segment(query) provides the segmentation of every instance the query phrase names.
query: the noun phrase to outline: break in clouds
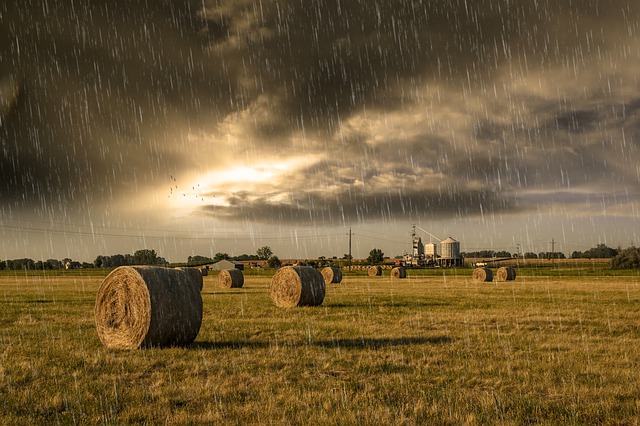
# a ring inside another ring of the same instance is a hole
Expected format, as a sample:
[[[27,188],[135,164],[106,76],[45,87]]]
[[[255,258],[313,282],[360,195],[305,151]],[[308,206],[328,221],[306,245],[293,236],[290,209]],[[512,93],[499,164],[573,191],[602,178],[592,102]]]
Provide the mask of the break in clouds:
[[[532,210],[574,215],[638,215],[639,186],[640,48],[637,2],[493,0],[461,1],[223,1],[94,2],[89,0],[8,2],[0,3],[0,121],[2,214],[8,216],[29,212],[43,217],[101,212],[106,215],[129,211],[132,200],[145,200],[169,214],[255,222],[345,224],[383,220],[528,214]]]

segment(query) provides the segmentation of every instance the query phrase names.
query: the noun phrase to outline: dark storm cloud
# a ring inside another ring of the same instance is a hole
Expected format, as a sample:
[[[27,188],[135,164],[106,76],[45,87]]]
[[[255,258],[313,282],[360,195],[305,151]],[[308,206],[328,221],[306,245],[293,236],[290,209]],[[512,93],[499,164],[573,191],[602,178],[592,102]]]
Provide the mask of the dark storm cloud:
[[[206,24],[188,4],[165,2],[96,2],[88,1],[38,1],[4,2],[0,5],[0,60],[1,78],[11,81],[17,94],[10,108],[3,108],[0,128],[3,156],[0,160],[0,195],[5,203],[14,207],[37,207],[43,203],[53,210],[61,204],[87,203],[91,199],[99,202],[128,185],[143,184],[159,179],[158,170],[174,169],[180,157],[167,158],[169,153],[177,153],[173,143],[183,134],[180,128],[203,121],[199,114],[208,115],[220,109],[223,116],[229,108],[224,106],[228,93],[221,94],[221,78],[213,66],[205,65],[203,49],[208,40],[203,31]]]
[[[638,65],[637,4],[629,0],[614,7],[590,0],[570,2],[514,0],[361,1],[353,0],[266,1],[232,0],[129,2],[57,1],[1,2],[0,44],[0,135],[2,146],[0,197],[14,208],[35,207],[44,211],[111,200],[117,192],[154,187],[172,173],[188,172],[197,149],[233,159],[296,155],[323,155],[327,161],[311,165],[266,194],[251,190],[230,192],[224,204],[199,209],[209,215],[230,219],[314,221],[330,223],[400,218],[406,215],[480,215],[487,211],[515,213],[546,203],[539,193],[560,193],[578,188],[586,193],[615,185],[637,185],[639,87],[633,66]],[[563,198],[569,204],[580,205],[580,196]],[[220,143],[231,135],[234,143],[220,147]]]

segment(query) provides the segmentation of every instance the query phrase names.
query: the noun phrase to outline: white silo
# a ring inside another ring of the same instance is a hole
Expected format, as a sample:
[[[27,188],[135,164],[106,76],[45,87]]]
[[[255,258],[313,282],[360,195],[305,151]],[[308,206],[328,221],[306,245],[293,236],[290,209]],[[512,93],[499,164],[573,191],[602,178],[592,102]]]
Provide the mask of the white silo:
[[[440,263],[444,266],[455,266],[462,265],[462,259],[460,255],[460,243],[451,237],[441,241],[441,256]]]
[[[428,243],[424,245],[424,248],[425,258],[432,259],[432,260],[436,257],[437,253],[436,248],[436,244],[432,243]]]

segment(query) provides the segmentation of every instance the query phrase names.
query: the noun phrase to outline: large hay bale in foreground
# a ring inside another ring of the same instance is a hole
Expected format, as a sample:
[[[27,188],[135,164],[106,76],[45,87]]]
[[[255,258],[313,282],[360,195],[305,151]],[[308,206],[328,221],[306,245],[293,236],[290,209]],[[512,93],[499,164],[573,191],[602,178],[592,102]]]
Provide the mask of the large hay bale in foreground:
[[[496,276],[498,281],[502,282],[507,281],[515,280],[516,276],[516,272],[514,268],[512,267],[500,267],[497,271]]]
[[[474,269],[473,273],[473,277],[474,281],[479,282],[489,282],[493,281],[493,274],[491,270],[487,268],[481,267],[479,267]]]
[[[374,266],[370,266],[368,269],[368,275],[371,276],[381,276],[382,274],[382,268],[380,265],[376,265]]]
[[[398,267],[394,267],[391,272],[391,278],[394,279],[402,279],[406,278],[406,270],[404,267],[400,266]]]
[[[338,283],[342,282],[342,273],[340,269],[336,267],[324,267],[321,273],[324,279],[325,284]]]
[[[118,349],[135,349],[143,347],[158,347],[182,345],[193,342],[198,335],[202,321],[203,304],[199,287],[188,271],[175,269],[147,266],[124,266],[115,269],[105,278],[98,291],[94,310],[97,332],[102,343],[109,348]]]
[[[326,286],[322,274],[317,270],[311,267],[302,266],[298,267],[286,266],[278,269],[272,278],[270,289],[272,299],[275,305],[279,307],[310,306],[317,306],[321,305],[324,299]]]
[[[203,287],[203,275],[199,268],[191,267],[176,267],[175,269],[183,271],[187,273],[191,278],[199,287],[201,291]]]
[[[218,283],[220,287],[227,288],[241,288],[244,283],[244,277],[242,271],[238,269],[229,269],[220,271],[218,278]]]

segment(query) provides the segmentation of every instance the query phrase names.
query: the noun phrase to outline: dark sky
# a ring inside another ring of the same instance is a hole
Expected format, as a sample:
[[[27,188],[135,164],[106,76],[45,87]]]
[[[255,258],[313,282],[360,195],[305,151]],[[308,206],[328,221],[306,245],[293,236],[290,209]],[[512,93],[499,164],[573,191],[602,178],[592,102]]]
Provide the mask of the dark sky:
[[[552,238],[566,254],[602,243],[625,246],[637,240],[640,192],[640,69],[639,4],[635,1],[433,1],[179,1],[1,0],[0,5],[0,228],[0,258],[68,256],[92,261],[96,255],[132,251],[150,246],[176,262],[192,254],[253,253],[257,247],[270,244],[281,257],[341,255],[346,251],[345,233],[351,225],[360,235],[358,249],[364,257],[375,246],[392,256],[410,248],[409,229],[414,222],[442,237],[453,235],[466,248],[548,251]]]

